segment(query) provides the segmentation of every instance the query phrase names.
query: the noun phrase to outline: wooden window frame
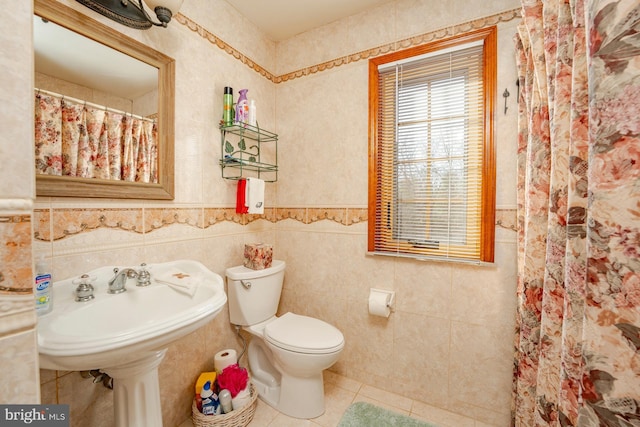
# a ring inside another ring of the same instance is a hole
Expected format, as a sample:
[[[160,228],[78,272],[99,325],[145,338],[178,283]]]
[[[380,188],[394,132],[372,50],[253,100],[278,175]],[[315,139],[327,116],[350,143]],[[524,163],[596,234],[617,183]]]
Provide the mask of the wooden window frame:
[[[378,187],[381,173],[378,169],[379,149],[379,126],[378,119],[379,95],[379,65],[406,59],[478,41],[483,41],[483,103],[484,127],[482,147],[482,177],[480,239],[479,258],[460,261],[483,262],[490,263],[494,262],[495,246],[496,156],[494,140],[494,121],[497,80],[497,28],[494,26],[395,52],[369,60],[369,127],[368,132],[369,144],[368,165],[369,177],[368,200],[368,253],[423,258],[423,252],[412,251],[409,245],[402,247],[399,252],[380,252],[375,250],[377,208],[379,204],[378,195]],[[456,261],[436,254],[425,258]]]

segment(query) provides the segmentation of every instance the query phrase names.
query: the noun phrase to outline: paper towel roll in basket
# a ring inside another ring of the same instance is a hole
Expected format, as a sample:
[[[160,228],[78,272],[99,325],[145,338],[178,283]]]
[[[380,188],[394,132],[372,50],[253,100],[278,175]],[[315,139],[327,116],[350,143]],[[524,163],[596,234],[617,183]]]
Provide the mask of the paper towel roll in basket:
[[[237,363],[237,352],[233,349],[224,349],[215,354],[214,359],[214,368],[218,375],[228,366]]]
[[[369,298],[369,313],[376,316],[389,317],[393,304],[395,296],[395,291],[390,291],[371,288]]]

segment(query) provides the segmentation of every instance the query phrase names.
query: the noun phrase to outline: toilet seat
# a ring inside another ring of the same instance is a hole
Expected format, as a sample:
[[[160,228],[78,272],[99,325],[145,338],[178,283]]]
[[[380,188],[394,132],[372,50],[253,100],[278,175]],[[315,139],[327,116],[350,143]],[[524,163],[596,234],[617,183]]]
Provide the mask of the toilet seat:
[[[341,332],[333,326],[321,320],[306,316],[299,315],[292,313],[287,313],[270,322],[265,326],[264,333],[265,340],[273,345],[283,349],[299,353],[314,354],[324,354],[339,351],[344,347],[344,338]]]

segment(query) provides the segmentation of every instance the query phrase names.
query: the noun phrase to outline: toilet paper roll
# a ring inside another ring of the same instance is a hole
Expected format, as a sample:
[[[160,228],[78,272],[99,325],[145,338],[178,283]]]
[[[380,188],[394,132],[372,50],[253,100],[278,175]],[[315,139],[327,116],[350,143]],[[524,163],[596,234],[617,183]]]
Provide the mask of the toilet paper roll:
[[[218,375],[228,366],[237,363],[237,352],[233,349],[224,349],[215,354],[214,359],[214,369]]]
[[[381,290],[375,289],[371,289],[369,297],[369,312],[371,315],[380,316],[388,318],[391,312],[391,307],[394,295],[394,292],[390,291]]]

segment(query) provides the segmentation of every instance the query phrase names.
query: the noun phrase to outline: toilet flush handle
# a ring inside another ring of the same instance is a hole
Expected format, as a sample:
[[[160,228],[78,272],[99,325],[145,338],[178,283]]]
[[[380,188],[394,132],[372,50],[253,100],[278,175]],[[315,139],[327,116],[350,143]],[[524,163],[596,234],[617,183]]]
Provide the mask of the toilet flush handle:
[[[241,280],[241,283],[244,288],[248,290],[250,289],[252,285],[251,286],[251,282],[247,281]]]

